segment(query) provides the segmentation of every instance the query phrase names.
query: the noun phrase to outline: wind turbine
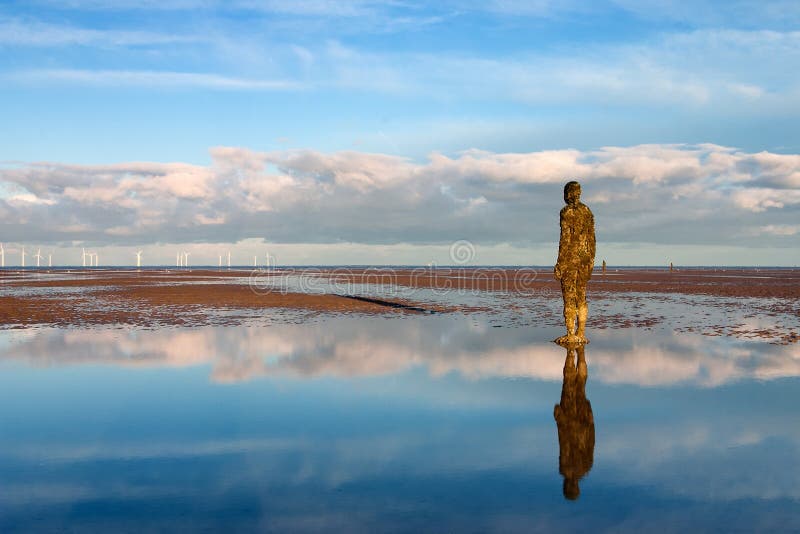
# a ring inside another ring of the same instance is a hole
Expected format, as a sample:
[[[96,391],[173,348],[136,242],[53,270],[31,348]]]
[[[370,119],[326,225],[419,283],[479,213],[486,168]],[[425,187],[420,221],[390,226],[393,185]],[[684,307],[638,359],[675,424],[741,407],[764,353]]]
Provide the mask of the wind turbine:
[[[0,267],[5,267],[5,262],[4,249],[2,243],[0,243]]]
[[[99,257],[98,253],[93,253],[94,257],[95,267],[97,267],[99,263]]]
[[[40,247],[37,251],[36,255],[34,256],[36,259],[36,265],[38,269],[40,266],[40,261],[42,257],[41,252],[40,254],[41,250]]]
[[[21,255],[21,267],[25,268],[25,256],[26,256],[25,252],[25,248],[26,247],[22,246]]]
[[[218,266],[221,270],[222,264],[222,254],[219,254],[219,264]]]
[[[188,262],[190,253],[184,251],[183,256],[184,254],[184,266],[187,267],[188,267]]]
[[[52,267],[52,253],[49,253],[48,256],[48,266],[49,268]]]
[[[231,254],[229,250],[228,249],[227,256],[227,266],[230,270],[231,264]]]
[[[142,250],[140,250],[136,253],[137,259],[137,268],[140,268],[141,266],[141,258]]]
[[[258,256],[254,255],[254,267],[257,267],[257,257]]]
[[[86,254],[85,248],[82,248],[82,266],[85,267],[86,267],[86,258],[87,252]]]

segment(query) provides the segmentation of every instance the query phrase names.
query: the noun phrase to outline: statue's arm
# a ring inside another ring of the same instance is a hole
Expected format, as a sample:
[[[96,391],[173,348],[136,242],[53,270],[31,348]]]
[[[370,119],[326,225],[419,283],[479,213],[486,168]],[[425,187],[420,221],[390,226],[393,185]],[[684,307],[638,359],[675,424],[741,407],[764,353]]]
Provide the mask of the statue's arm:
[[[596,253],[596,245],[595,226],[593,214],[589,210],[589,231],[588,242],[591,260],[589,267],[589,276],[591,276],[593,270],[595,257]]]
[[[555,278],[560,280],[562,275],[561,270],[563,263],[566,246],[567,235],[567,231],[563,209],[560,215],[560,230],[559,249],[557,261],[554,268],[554,272]]]

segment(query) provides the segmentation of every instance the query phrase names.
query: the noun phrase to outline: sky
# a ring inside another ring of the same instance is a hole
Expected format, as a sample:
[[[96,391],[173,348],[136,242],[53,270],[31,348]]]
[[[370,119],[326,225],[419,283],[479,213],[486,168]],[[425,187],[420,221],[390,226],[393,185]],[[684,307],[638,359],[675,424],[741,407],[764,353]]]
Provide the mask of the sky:
[[[57,265],[81,263],[81,247],[97,252],[100,265],[133,264],[136,250],[143,250],[143,264],[174,264],[177,251],[190,251],[192,264],[214,264],[230,249],[237,264],[261,263],[268,252],[279,264],[454,264],[453,243],[470,242],[467,264],[552,265],[556,256],[563,183],[576,178],[597,221],[598,258],[617,265],[799,265],[800,254],[800,4],[793,1],[628,0],[572,1],[390,1],[118,0],[8,0],[0,4],[0,236],[7,265],[18,265],[23,245],[29,256],[39,249]]]

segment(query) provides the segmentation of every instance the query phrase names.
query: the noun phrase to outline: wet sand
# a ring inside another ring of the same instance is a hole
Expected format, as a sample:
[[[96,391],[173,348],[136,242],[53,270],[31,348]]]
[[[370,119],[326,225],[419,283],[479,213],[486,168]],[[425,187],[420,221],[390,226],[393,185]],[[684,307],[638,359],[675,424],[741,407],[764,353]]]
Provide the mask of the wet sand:
[[[149,327],[173,325],[235,324],[261,313],[281,314],[299,323],[320,314],[400,314],[430,312],[493,312],[489,307],[449,304],[447,291],[493,294],[502,293],[559,301],[561,288],[549,269],[432,269],[340,269],[302,269],[252,273],[248,270],[102,270],[0,271],[0,328],[17,328],[38,325],[61,326],[122,325]],[[684,269],[671,273],[665,270],[624,270],[595,273],[588,286],[589,302],[631,302],[629,311],[613,314],[591,313],[591,327],[649,327],[659,323],[659,317],[643,314],[637,308],[642,301],[652,302],[666,295],[685,296],[685,306],[734,306],[741,302],[758,301],[756,313],[767,316],[780,314],[800,319],[800,269]],[[708,320],[695,329],[707,335],[733,335],[739,337],[779,338],[783,342],[796,342],[799,336],[792,330],[742,328],[741,324],[717,324]],[[275,280],[287,275],[325,282],[312,292],[289,288],[267,290],[264,281]],[[378,289],[380,300],[347,298],[357,285],[366,284]],[[437,289],[438,300],[419,301],[405,289]]]
[[[374,314],[415,312],[414,308],[443,312],[448,311],[447,307],[421,307],[410,301],[391,299],[384,304],[353,299],[333,294],[310,294],[299,292],[268,292],[249,286],[250,272],[242,270],[222,271],[75,271],[68,272],[55,270],[48,272],[3,272],[0,276],[0,326],[8,328],[38,325],[61,326],[128,325],[145,327],[168,326],[198,326],[208,324],[238,324],[241,318],[265,310],[301,313],[295,320],[323,313],[351,313]]]
[[[596,270],[587,287],[588,294],[617,293],[671,293],[733,297],[784,298],[800,298],[800,269],[720,269],[716,271],[704,269],[688,269],[671,272],[664,270],[609,270],[605,275]],[[358,283],[372,283],[410,287],[485,291],[560,292],[560,283],[554,277],[551,269],[450,269],[409,269],[395,270],[377,268],[335,271],[330,275],[341,280],[348,280]]]

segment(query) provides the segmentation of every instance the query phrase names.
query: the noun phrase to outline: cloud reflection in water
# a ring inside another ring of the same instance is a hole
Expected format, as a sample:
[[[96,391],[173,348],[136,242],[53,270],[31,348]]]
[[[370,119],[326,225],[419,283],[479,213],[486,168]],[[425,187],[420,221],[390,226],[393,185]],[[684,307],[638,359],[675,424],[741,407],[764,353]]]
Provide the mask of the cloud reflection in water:
[[[462,318],[438,318],[424,317],[390,321],[360,318],[334,318],[321,323],[298,325],[276,325],[264,328],[226,327],[126,331],[105,329],[79,330],[43,330],[23,336],[12,336],[0,345],[0,359],[42,367],[87,364],[98,364],[131,367],[177,368],[210,364],[213,382],[232,383],[263,377],[364,377],[397,374],[421,367],[434,377],[455,373],[472,380],[495,377],[518,377],[552,381],[562,379],[562,349],[545,340],[551,339],[549,331],[523,328],[494,328]],[[744,379],[767,380],[800,375],[800,349],[797,345],[775,346],[762,342],[715,338],[664,331],[625,330],[597,331],[593,335],[591,367],[594,378],[602,383],[659,386],[681,384],[714,387]]]

